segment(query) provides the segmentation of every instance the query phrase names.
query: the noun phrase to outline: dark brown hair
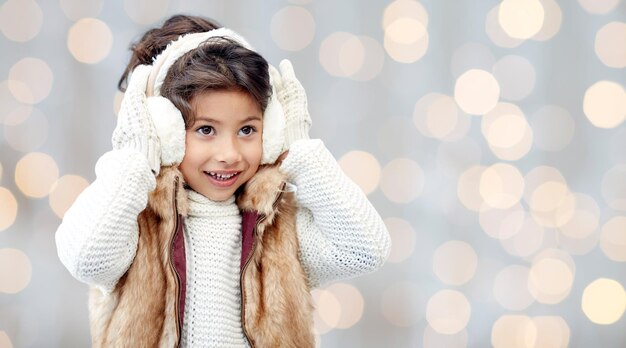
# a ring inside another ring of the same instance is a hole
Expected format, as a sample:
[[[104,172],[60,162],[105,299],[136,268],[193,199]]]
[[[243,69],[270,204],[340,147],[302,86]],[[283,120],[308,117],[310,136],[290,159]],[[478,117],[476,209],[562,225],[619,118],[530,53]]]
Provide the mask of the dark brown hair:
[[[193,111],[189,101],[198,94],[212,90],[237,90],[247,92],[258,104],[260,109],[264,112],[271,94],[271,89],[267,61],[257,53],[244,47],[231,39],[223,37],[212,37],[195,49],[185,54],[174,63],[169,69],[161,87],[161,95],[169,99],[182,113],[187,128],[193,124]],[[132,56],[129,63],[119,81],[118,88],[124,91],[129,75],[135,67],[141,64],[152,64],[154,58],[164,50],[172,41],[185,34],[209,31],[221,27],[216,22],[202,17],[181,15],[175,15],[164,22],[161,27],[152,29],[145,33],[139,41],[131,45]]]

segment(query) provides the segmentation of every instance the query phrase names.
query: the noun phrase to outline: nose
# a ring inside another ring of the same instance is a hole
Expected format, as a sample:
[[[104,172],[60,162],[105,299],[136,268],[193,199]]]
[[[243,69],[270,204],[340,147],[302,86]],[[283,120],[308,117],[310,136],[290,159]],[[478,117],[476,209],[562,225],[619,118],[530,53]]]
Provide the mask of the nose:
[[[215,159],[220,162],[227,164],[232,164],[236,163],[241,160],[241,154],[239,145],[237,137],[227,136],[223,136],[220,140],[217,145]]]

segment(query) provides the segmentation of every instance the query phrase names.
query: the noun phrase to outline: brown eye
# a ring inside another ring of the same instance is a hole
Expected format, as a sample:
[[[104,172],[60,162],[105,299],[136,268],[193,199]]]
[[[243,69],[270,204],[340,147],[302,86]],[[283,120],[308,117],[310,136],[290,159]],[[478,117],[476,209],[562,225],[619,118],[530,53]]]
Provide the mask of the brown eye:
[[[203,127],[199,127],[196,131],[201,134],[204,135],[213,135],[214,131],[213,127],[209,126],[201,126]]]
[[[250,126],[246,126],[242,128],[241,129],[239,132],[241,134],[239,135],[248,136],[252,135],[255,131],[254,127]]]

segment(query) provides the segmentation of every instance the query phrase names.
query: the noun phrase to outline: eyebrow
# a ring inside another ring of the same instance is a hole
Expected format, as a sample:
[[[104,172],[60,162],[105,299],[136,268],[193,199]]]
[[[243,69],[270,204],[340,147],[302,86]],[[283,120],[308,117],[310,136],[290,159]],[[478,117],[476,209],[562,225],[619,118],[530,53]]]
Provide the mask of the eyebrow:
[[[221,121],[205,116],[200,116],[195,118],[195,122],[202,121],[204,121],[209,123],[218,124],[218,125],[222,123]],[[240,122],[241,123],[245,123],[253,121],[262,121],[262,117],[254,115],[248,117]]]

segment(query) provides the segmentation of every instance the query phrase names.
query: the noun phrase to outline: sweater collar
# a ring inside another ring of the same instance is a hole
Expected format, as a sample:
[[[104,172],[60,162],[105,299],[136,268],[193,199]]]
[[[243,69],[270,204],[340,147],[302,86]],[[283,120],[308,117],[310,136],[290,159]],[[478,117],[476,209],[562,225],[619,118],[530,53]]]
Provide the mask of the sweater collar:
[[[235,202],[235,197],[234,195],[224,201],[213,201],[199,193],[190,189],[186,189],[189,205],[189,216],[230,216],[239,215],[239,210]]]

